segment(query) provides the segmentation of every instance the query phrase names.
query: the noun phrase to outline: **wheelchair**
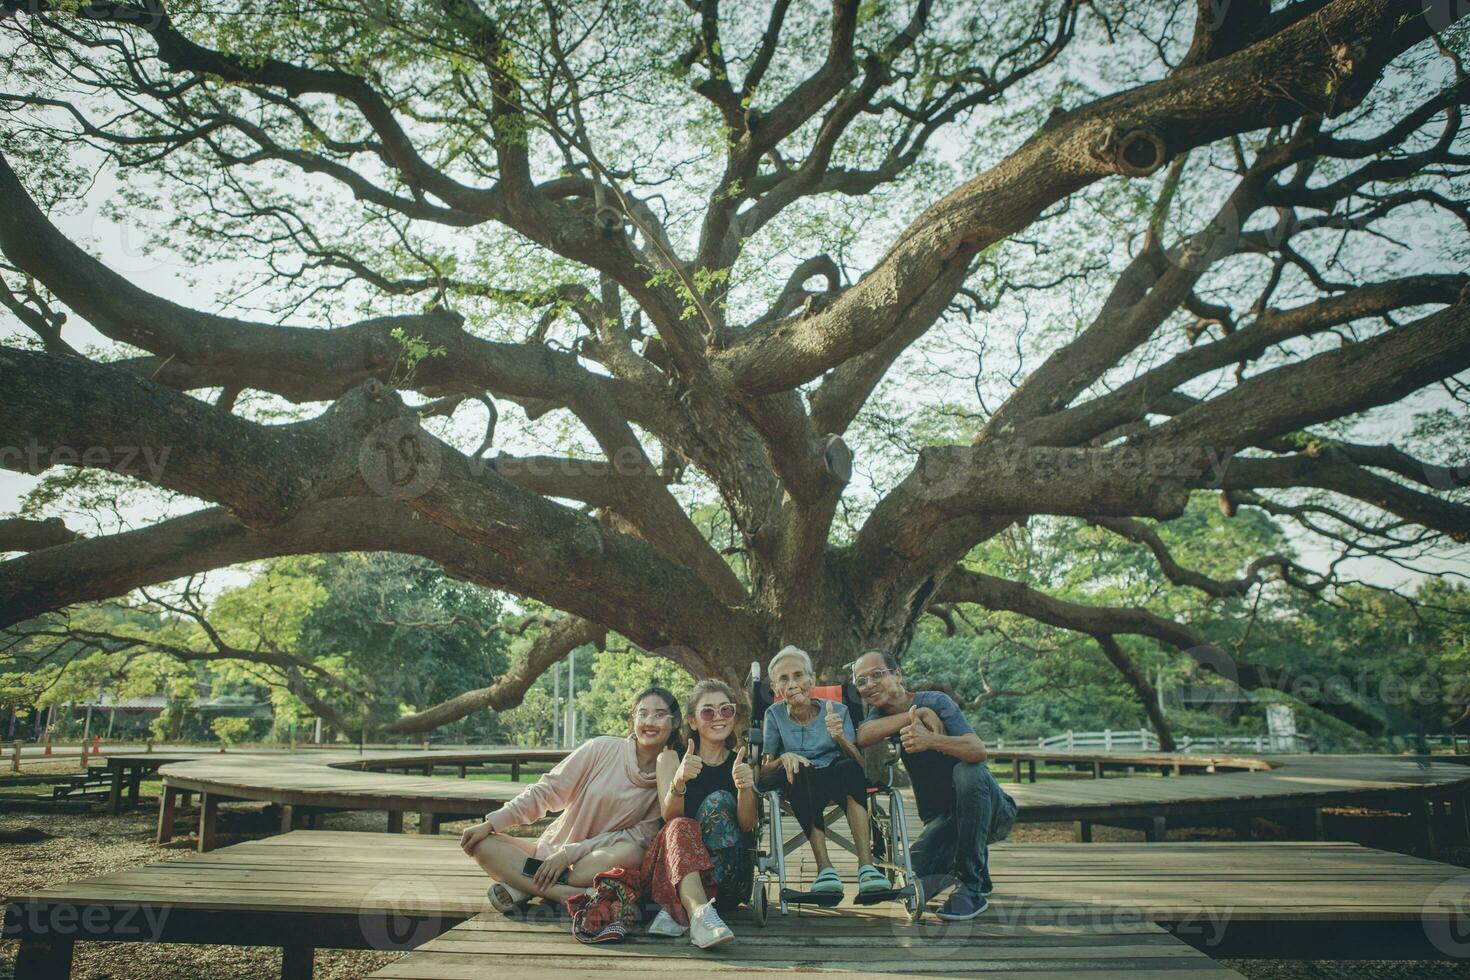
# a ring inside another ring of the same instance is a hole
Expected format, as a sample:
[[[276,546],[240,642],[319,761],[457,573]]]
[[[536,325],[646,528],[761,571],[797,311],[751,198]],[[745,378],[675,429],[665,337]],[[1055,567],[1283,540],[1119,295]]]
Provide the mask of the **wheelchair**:
[[[895,887],[854,895],[855,904],[867,906],[884,902],[902,902],[912,921],[919,922],[925,907],[924,887],[912,868],[907,823],[902,794],[895,784],[897,752],[892,739],[866,749],[864,767],[868,782],[866,808],[870,826],[874,865],[886,874]],[[792,905],[836,906],[844,895],[805,891],[789,885],[785,857],[805,839],[800,834],[788,840],[785,834],[785,818],[796,819],[771,777],[758,783],[759,819],[754,835],[749,906],[756,924],[765,926],[771,904],[771,886],[775,884],[775,898],[781,914],[788,915]],[[761,681],[761,664],[752,663],[749,684],[751,711],[747,742],[757,754],[762,743],[763,714],[776,702],[770,685]],[[852,683],[813,687],[812,696],[844,703],[856,724],[864,715],[865,705]],[[845,841],[829,833],[828,842],[852,851]]]

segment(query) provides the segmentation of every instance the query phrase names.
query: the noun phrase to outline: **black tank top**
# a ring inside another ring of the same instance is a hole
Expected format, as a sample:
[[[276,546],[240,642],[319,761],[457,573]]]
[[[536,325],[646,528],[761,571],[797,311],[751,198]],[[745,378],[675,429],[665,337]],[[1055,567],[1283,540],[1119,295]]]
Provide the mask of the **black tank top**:
[[[684,816],[694,818],[700,806],[707,797],[720,790],[727,790],[734,797],[736,793],[732,772],[736,751],[728,751],[725,760],[717,765],[706,762],[698,775],[687,782],[684,799]]]

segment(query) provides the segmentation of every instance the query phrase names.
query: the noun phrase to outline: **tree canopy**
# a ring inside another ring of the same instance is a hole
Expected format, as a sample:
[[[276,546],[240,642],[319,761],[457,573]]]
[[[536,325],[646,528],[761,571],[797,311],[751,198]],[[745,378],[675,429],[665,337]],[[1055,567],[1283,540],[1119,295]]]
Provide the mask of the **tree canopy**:
[[[1321,602],[1375,591],[1353,572],[1361,558],[1417,570],[1462,557],[1470,526],[1465,374],[1470,365],[1464,4],[1448,0],[1019,1],[945,8],[920,0],[556,4],[531,0],[321,4],[0,0],[0,52],[11,90],[0,94],[0,298],[17,328],[0,348],[0,467],[46,475],[0,536],[0,627],[245,561],[327,553],[390,552],[430,561],[445,575],[553,610],[518,654],[455,692],[428,686],[389,731],[424,731],[486,708],[510,710],[567,651],[617,635],[695,675],[734,678],[787,642],[804,646],[828,672],[866,648],[907,649],[927,616],[1017,617],[1083,637],[1147,705],[1155,692],[1135,660],[1140,637],[1207,664],[1221,651],[1204,619],[1285,592]],[[78,208],[96,208],[208,282],[205,293],[111,267],[64,227]],[[1109,543],[1050,578],[1002,558],[1019,534]],[[108,517],[122,494],[135,494],[191,510],[134,528]],[[1244,643],[1230,657],[1242,687],[1280,686],[1283,668]],[[1205,613],[1129,592],[1142,567]],[[88,534],[55,518],[85,513]]]

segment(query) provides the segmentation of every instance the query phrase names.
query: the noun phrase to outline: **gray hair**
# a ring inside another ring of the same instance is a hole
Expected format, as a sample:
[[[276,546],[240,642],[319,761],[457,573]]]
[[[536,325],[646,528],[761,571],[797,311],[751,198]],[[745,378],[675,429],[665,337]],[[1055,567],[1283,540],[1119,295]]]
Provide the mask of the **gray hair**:
[[[775,676],[774,668],[775,664],[789,657],[798,658],[809,676],[815,677],[815,672],[812,660],[807,652],[794,645],[787,645],[777,652],[767,665],[767,679],[773,681]]]

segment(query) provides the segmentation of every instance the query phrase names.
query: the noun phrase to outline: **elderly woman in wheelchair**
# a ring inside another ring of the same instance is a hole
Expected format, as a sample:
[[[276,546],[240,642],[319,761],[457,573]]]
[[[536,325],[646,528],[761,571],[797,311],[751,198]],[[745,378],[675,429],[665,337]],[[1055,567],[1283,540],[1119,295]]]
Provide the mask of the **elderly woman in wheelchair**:
[[[860,896],[887,892],[894,886],[874,864],[867,805],[868,783],[860,750],[856,746],[854,722],[842,701],[811,696],[816,681],[811,657],[799,647],[786,646],[771,659],[766,672],[774,695],[778,700],[765,711],[761,724],[763,758],[758,789],[784,797],[806,837],[819,870],[808,891],[813,895],[835,901],[841,898],[845,887],[829,856],[824,812],[829,805],[844,807],[859,865],[856,884]]]

